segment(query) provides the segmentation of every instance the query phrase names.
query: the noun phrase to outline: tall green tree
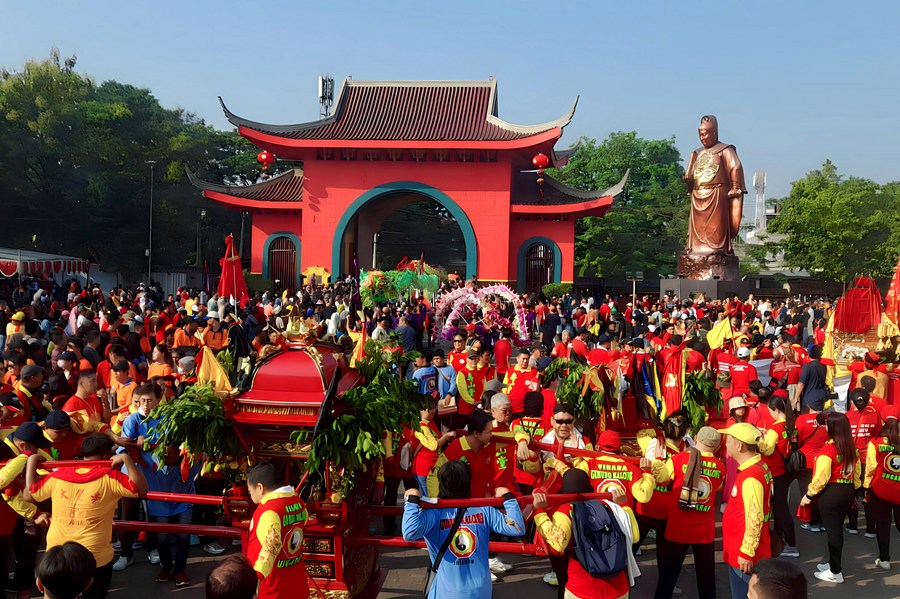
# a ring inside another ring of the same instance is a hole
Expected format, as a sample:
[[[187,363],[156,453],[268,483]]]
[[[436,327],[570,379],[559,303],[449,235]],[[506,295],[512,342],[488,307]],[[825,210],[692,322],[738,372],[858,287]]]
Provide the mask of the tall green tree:
[[[900,251],[900,184],[896,183],[881,186],[868,179],[841,176],[832,161],[826,161],[822,168],[811,172],[804,178],[794,182],[789,196],[778,201],[779,213],[769,225],[770,232],[786,236],[774,246],[783,251],[785,265],[814,272],[829,280],[848,281],[858,274],[869,274],[879,277],[889,277],[897,261],[897,256]]]
[[[149,90],[114,81],[98,83],[75,70],[76,57],[64,59],[54,50],[48,60],[28,62],[20,71],[0,70],[0,181],[0,202],[12,220],[5,229],[4,245],[73,255],[98,261],[105,270],[121,272],[136,279],[145,271],[150,211],[150,176],[154,176],[153,218],[154,226],[153,261],[155,265],[183,265],[195,251],[200,210],[207,211],[199,232],[205,236],[203,258],[212,263],[222,250],[222,237],[239,226],[239,214],[202,199],[185,178],[185,166],[208,173],[215,180],[245,181],[253,177],[248,164],[256,152],[242,143],[234,132],[219,132],[188,111],[163,108]]]
[[[689,210],[686,187],[682,179],[684,168],[674,139],[652,140],[638,137],[636,132],[615,132],[598,144],[594,139],[582,138],[578,149],[565,168],[551,171],[552,176],[571,186],[582,189],[604,189],[618,182],[626,171],[630,169],[628,185],[604,217],[581,218],[576,225],[575,267],[577,276],[621,276],[627,271],[644,271],[649,278],[657,273],[670,274],[675,272],[678,253],[684,246]]]

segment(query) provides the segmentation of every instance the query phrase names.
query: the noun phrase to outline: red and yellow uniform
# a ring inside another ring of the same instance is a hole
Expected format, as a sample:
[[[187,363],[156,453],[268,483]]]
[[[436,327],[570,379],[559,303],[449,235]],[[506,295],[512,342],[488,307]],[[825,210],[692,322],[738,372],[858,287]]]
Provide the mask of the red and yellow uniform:
[[[448,461],[461,460],[469,464],[471,476],[471,498],[481,498],[491,496],[494,485],[494,465],[496,452],[491,444],[482,448],[477,452],[471,448],[466,437],[462,436],[451,442],[439,457],[434,467],[428,475],[427,484],[430,497],[438,497],[439,488],[437,474],[442,466]]]
[[[467,360],[467,350],[459,352],[460,351],[451,350],[448,355],[447,361],[457,372],[464,368],[466,364]]]
[[[529,444],[532,440],[540,442],[546,433],[542,417],[521,417],[512,421],[511,426],[516,443],[523,441]],[[539,456],[532,460],[521,462],[517,460],[515,472],[515,479],[516,483],[533,487],[543,478]]]
[[[866,469],[864,487],[871,490],[879,499],[895,505],[900,504],[900,454],[894,453],[894,448],[886,437],[878,437],[871,440],[868,445],[866,460]]]
[[[715,494],[722,485],[726,466],[713,453],[701,452],[701,470],[696,509],[681,510],[673,500],[670,506],[665,533],[665,539],[676,543],[689,544],[702,544],[715,542]],[[654,461],[653,466],[654,473],[661,472],[656,479],[671,481],[671,488],[680,491],[684,484],[685,475],[691,452],[685,451],[676,454],[666,461]]]
[[[513,414],[524,413],[524,398],[531,386],[537,387],[537,382],[538,372],[536,368],[527,367],[524,371],[516,365],[508,370],[503,381],[504,385],[504,391],[510,399]]]
[[[82,398],[77,395],[73,395],[66,402],[61,409],[70,416],[70,424],[72,431],[78,434],[87,434],[97,432],[101,432],[108,426],[102,419],[102,407],[99,400],[95,394],[87,398]]]
[[[829,441],[824,446],[815,460],[813,476],[806,494],[811,497],[821,494],[828,484],[852,484],[856,488],[860,487],[861,466],[859,460],[855,460],[854,467],[852,473],[845,469],[845,460],[838,453],[833,441]]]
[[[861,411],[853,409],[846,413],[851,426],[851,431],[860,460],[865,460],[867,448],[871,439],[876,436],[880,429],[882,420],[878,410],[870,404]]]
[[[723,539],[723,560],[732,567],[739,568],[738,557],[754,562],[771,557],[770,534],[768,522],[771,517],[771,475],[761,460],[761,456],[755,455],[740,465],[722,521]]]
[[[515,481],[516,448],[514,443],[498,442],[499,439],[513,441],[513,434],[508,425],[499,425],[495,423],[495,427],[492,433],[492,441],[486,449],[490,449],[494,453],[493,464],[494,472],[492,489],[499,487],[513,489]]]
[[[441,434],[434,421],[421,421],[419,430],[412,430],[412,437],[411,442],[414,438],[416,446],[412,460],[411,472],[415,476],[423,476],[427,477],[436,464],[439,456],[438,445]]]
[[[119,499],[124,497],[133,498],[139,497],[137,487],[125,474],[108,466],[85,466],[76,468],[66,468],[54,471],[32,486],[31,493],[37,503],[51,498],[53,503],[52,517],[46,540],[48,549],[72,541],[82,545],[93,553],[99,568],[113,561],[114,553],[111,541],[113,518]]]
[[[309,517],[306,506],[289,485],[266,494],[255,511],[250,525],[247,556],[259,578],[258,599],[305,599],[309,597],[309,580],[303,560],[303,548],[304,528]]]
[[[651,473],[642,470],[638,465],[624,460],[614,455],[601,455],[597,457],[582,459],[576,459],[575,466],[588,473],[596,493],[609,493],[613,487],[618,487],[629,497],[629,504],[632,509],[636,503],[647,504],[653,495],[656,482]]]
[[[469,416],[474,410],[474,406],[481,401],[485,378],[485,373],[483,369],[470,369],[466,364],[462,368],[458,368],[456,380],[459,397],[461,401],[458,402],[458,414],[461,416]]]
[[[645,503],[639,503],[636,507],[637,513],[648,518],[663,520],[667,519],[673,506],[677,502],[676,495],[673,491],[673,475],[662,477],[656,475],[657,470],[653,470],[656,484],[649,502]],[[666,439],[662,458],[652,458],[651,466],[661,463],[665,464],[683,449],[670,439]]]
[[[785,473],[784,459],[790,452],[790,437],[786,428],[786,421],[782,419],[775,422],[767,429],[764,437],[759,443],[759,449],[762,455],[762,459],[772,476],[776,477]]]
[[[572,555],[574,543],[572,529],[572,504],[563,504],[550,516],[542,509],[535,509],[534,522],[552,550],[558,554],[569,554],[568,567],[568,579],[565,586],[566,596],[578,599],[617,599],[629,594],[629,582],[627,569],[609,578],[596,578],[590,575]],[[638,526],[630,509],[624,508],[629,515],[632,528],[632,538],[639,538]]]

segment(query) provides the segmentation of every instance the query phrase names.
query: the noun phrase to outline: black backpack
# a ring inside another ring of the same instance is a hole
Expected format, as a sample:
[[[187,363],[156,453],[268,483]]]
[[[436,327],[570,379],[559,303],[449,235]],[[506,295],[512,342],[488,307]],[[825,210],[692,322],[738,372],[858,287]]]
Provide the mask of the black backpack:
[[[628,567],[628,553],[631,549],[624,534],[610,508],[598,500],[587,500],[572,504],[572,524],[575,544],[574,549],[574,557],[583,568],[592,576],[598,578],[607,578],[617,575]]]

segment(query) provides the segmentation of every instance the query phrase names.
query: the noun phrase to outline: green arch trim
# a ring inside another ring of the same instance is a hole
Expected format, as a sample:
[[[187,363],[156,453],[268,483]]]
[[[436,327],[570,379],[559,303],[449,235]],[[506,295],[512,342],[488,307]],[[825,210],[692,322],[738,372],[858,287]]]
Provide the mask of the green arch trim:
[[[454,218],[459,226],[464,237],[466,252],[466,279],[476,276],[477,270],[477,241],[474,229],[465,211],[448,195],[437,189],[422,183],[409,181],[398,181],[377,186],[358,197],[346,210],[337,225],[333,239],[332,252],[332,276],[336,278],[340,274],[347,274],[341,272],[343,241],[344,234],[351,220],[359,210],[379,197],[388,194],[402,192],[418,193],[435,201],[447,209]]]
[[[553,267],[553,274],[551,283],[557,283],[561,282],[561,265],[562,261],[560,249],[556,242],[548,238],[540,236],[535,236],[522,243],[517,254],[517,273],[516,288],[518,293],[524,293],[526,282],[526,269],[527,253],[529,248],[537,244],[544,244],[552,249],[554,262]]]
[[[269,269],[269,249],[276,239],[283,237],[287,238],[293,242],[296,250],[295,255],[295,279],[290,286],[292,289],[296,290],[301,274],[301,252],[302,246],[300,238],[295,234],[287,231],[273,232],[269,235],[264,243],[262,253],[262,278],[271,280]]]

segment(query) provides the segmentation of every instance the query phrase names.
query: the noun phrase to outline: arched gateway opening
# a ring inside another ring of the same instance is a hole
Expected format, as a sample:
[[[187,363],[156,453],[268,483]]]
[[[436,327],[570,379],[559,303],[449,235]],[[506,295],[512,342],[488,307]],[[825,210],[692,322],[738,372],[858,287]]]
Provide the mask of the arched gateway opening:
[[[373,189],[356,200],[340,221],[335,235],[333,253],[335,271],[344,274],[352,272],[354,256],[361,269],[392,269],[405,257],[417,260],[423,252],[427,262],[467,277],[474,276],[477,263],[477,246],[473,229],[464,211],[450,198],[438,190],[416,183],[398,184]]]

